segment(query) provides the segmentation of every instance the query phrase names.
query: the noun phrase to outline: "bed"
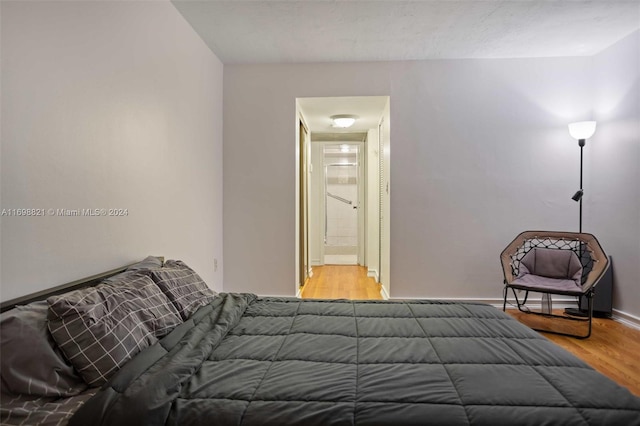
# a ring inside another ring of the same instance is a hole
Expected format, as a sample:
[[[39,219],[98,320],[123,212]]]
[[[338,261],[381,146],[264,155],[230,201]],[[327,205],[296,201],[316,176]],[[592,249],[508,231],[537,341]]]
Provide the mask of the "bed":
[[[72,400],[73,409],[58,424],[81,425],[324,425],[341,424],[364,425],[535,425],[640,425],[640,399],[551,342],[490,305],[421,300],[393,301],[302,300],[293,298],[269,298],[248,294],[214,294],[184,262],[169,261],[119,273],[94,289],[77,290],[48,298],[48,330],[65,360],[82,379],[76,394],[55,401]],[[117,303],[100,303],[99,319],[122,307],[138,326],[113,331],[119,338],[105,336],[98,346],[107,347],[103,352],[76,348],[88,344],[72,334],[78,322],[98,334],[95,318],[87,320],[87,313],[97,310],[91,299],[97,292],[104,301],[104,289],[127,295]],[[19,413],[3,397],[2,422],[10,425]],[[133,299],[153,299],[153,315],[143,312]],[[34,418],[42,419],[36,406]]]

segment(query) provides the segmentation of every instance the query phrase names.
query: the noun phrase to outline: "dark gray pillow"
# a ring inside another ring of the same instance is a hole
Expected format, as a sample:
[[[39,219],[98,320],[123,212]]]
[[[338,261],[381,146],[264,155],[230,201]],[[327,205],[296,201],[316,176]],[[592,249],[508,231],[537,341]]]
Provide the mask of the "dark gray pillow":
[[[49,298],[49,329],[54,339],[66,357],[90,386],[97,386],[102,384],[127,361],[143,349],[157,342],[158,338],[167,334],[182,321],[174,306],[146,274],[132,272],[122,277],[122,281],[105,283],[96,286]]]
[[[22,306],[18,306],[0,315],[0,346],[2,353],[0,361],[1,388],[3,393],[22,394],[47,397],[68,397],[77,395],[86,389],[87,385],[66,360],[47,329],[47,317],[48,305],[46,301],[41,301]]]
[[[209,288],[199,275],[183,262],[178,260],[167,260],[162,268],[149,271],[150,274],[154,281],[167,296],[175,306],[184,320],[187,320],[198,308],[211,302],[215,297],[216,293]]]

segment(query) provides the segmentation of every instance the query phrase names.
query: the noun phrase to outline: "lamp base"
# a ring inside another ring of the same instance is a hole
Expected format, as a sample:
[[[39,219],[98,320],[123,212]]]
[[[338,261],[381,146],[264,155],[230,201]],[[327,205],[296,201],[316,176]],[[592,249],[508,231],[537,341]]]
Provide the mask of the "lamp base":
[[[565,308],[564,312],[568,315],[579,317],[588,317],[588,311],[586,310],[582,310],[578,308]]]

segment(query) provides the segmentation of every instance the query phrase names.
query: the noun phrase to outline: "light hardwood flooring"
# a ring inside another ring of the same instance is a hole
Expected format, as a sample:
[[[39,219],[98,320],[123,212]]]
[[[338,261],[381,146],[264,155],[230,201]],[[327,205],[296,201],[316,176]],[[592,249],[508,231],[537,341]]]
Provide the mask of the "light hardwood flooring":
[[[367,268],[362,266],[342,265],[325,265],[313,267],[313,275],[303,287],[301,295],[302,298],[331,299],[350,299],[354,300],[369,299],[382,299],[380,292],[380,284],[376,283],[374,279],[367,276]]]
[[[627,388],[636,395],[640,397],[640,330],[633,329],[610,319],[594,318],[591,338],[583,340],[543,333],[546,337],[567,350],[619,384]],[[366,268],[360,266],[326,265],[313,268],[313,275],[303,287],[302,298],[342,299],[382,299],[380,293],[380,285],[367,276]],[[507,313],[526,325],[538,328],[542,328],[550,325],[555,329],[563,325],[552,319],[522,313],[515,309],[508,309]],[[575,324],[571,322],[568,327],[585,326],[585,324]]]

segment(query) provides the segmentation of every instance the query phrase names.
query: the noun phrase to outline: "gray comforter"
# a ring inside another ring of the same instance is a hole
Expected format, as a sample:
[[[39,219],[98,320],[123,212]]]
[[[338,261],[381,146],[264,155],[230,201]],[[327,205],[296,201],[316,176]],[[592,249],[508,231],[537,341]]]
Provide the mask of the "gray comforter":
[[[83,405],[71,420],[70,425],[241,425],[546,425],[640,425],[640,400],[575,357],[491,306],[428,301],[388,302],[364,301],[316,301],[257,297],[249,294],[223,294],[159,342],[129,361],[95,397]]]

